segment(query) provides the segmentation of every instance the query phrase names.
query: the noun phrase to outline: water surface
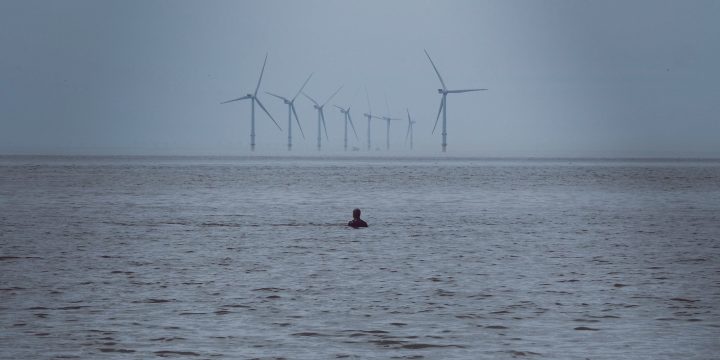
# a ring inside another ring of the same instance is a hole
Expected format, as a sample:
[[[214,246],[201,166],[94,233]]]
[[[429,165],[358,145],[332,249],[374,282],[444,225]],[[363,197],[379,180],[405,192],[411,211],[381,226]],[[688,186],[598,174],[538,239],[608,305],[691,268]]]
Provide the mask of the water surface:
[[[720,161],[632,160],[377,158],[289,158],[1,157],[0,170],[0,359],[142,359],[158,357],[226,359],[267,358],[310,359],[338,358],[493,359],[717,359],[720,334]],[[355,230],[344,226],[357,206],[371,227]]]

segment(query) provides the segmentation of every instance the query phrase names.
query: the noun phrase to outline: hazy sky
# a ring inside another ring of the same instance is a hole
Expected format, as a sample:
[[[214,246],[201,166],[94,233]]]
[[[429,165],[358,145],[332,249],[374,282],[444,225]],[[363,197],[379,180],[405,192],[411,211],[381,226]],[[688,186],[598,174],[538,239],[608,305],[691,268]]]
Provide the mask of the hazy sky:
[[[324,100],[340,85],[345,86],[331,104],[350,105],[360,139],[350,143],[365,150],[367,124],[361,113],[367,111],[364,89],[367,85],[374,114],[387,114],[386,96],[392,116],[404,118],[407,107],[416,120],[415,141],[418,153],[440,153],[440,131],[431,134],[440,99],[439,82],[422,49],[429,51],[449,88],[490,88],[486,91],[448,96],[448,152],[485,156],[720,156],[720,1],[506,1],[239,1],[65,0],[61,1],[1,0],[0,5],[0,153],[105,154],[250,154],[250,102],[219,103],[253,92],[266,51],[269,55],[261,90],[292,96],[311,71],[315,73],[305,91]],[[287,140],[287,107],[272,97],[262,94],[260,98],[283,128],[281,133],[261,111],[256,114],[258,153],[284,153]],[[296,102],[306,139],[294,128],[295,147],[299,152],[316,153],[317,119],[310,102],[301,98]],[[340,112],[328,105],[326,117],[330,140],[324,145],[329,152],[342,151],[343,124]],[[391,145],[398,154],[407,152],[404,143],[407,121],[397,121],[391,127]],[[373,146],[385,147],[385,124],[373,122]]]

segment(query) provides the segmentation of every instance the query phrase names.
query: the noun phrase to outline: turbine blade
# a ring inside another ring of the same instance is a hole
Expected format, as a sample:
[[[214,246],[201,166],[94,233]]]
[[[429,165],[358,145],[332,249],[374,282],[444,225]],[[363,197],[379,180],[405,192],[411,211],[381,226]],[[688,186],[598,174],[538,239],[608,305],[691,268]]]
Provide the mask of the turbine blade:
[[[366,85],[365,87],[366,97],[368,105],[369,114],[373,114],[372,113],[370,102],[369,96]]]
[[[319,109],[323,126],[325,130],[326,138],[326,140],[330,140],[329,139],[328,135],[325,121],[324,112],[322,109]]]
[[[325,106],[343,87],[345,85],[342,85],[335,91],[321,107]]]
[[[463,90],[448,90],[447,93],[462,93],[467,92],[482,91],[489,90],[487,89],[467,89]]]
[[[446,87],[446,86],[438,70],[427,51],[424,48],[425,53],[434,69],[442,85],[443,89],[443,90],[447,90]]]
[[[299,128],[302,135],[303,139],[305,139],[304,133],[300,124],[299,119],[294,106],[294,103],[291,102],[290,106],[293,113],[295,117]]]
[[[337,105],[335,105],[333,106],[341,110],[341,112],[343,112],[344,114],[345,110],[345,109]]]
[[[309,81],[311,77],[312,77],[314,73],[311,73],[301,87],[295,96],[293,97],[292,101],[293,101],[297,98],[304,88]]]
[[[440,114],[442,111],[445,104],[444,99],[445,99],[444,96],[441,100],[441,102],[434,126],[432,132],[433,135],[434,133],[434,132],[436,128],[439,118]]]
[[[350,112],[348,110],[347,115],[348,119],[353,131],[355,135],[357,141],[358,140],[359,142],[359,138],[358,136],[355,128],[351,118]]]
[[[249,95],[248,95],[238,98],[222,102],[219,104],[223,104],[231,102],[243,100],[248,99],[253,97]]]
[[[315,100],[305,93],[303,91],[302,94],[317,106],[320,106]]]
[[[289,101],[289,100],[279,95],[269,92],[265,91],[265,93],[272,96],[282,100],[285,101]]]
[[[263,76],[268,54],[266,53],[265,59],[263,65],[259,79],[254,93],[254,96],[258,96],[257,95],[261,82]]]
[[[406,134],[405,140],[405,144],[407,144],[407,141],[409,137],[410,133],[411,127],[412,126],[410,121],[408,117],[408,119],[409,121]]]
[[[268,111],[261,102],[258,98],[254,98],[254,99],[262,109],[271,119],[273,121],[280,131],[282,131],[282,129],[277,122]]]
[[[408,121],[408,128],[405,139],[405,143],[407,143],[407,140],[410,134],[412,127],[412,123],[411,117],[409,111],[410,110],[406,108],[407,115]]]

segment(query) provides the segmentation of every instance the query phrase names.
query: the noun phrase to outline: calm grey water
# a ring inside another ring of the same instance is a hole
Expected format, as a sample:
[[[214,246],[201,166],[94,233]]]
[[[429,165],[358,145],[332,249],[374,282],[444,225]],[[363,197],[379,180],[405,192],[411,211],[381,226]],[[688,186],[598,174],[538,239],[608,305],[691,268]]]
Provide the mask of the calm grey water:
[[[0,157],[0,359],[142,359],[162,357],[217,359],[281,358],[294,359],[375,358],[422,359],[718,359],[720,349],[720,161],[534,160],[343,158],[93,158]],[[356,230],[345,227],[354,207],[360,207],[370,228]]]

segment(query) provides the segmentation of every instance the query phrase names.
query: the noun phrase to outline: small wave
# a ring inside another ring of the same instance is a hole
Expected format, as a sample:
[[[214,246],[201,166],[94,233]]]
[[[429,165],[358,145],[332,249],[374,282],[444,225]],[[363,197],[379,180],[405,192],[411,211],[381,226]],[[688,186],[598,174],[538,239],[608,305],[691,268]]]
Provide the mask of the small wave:
[[[162,337],[158,338],[148,339],[151,341],[156,341],[169,342],[177,340],[186,340],[185,338],[179,337],[172,337],[168,338],[164,337]]]
[[[22,257],[12,256],[0,256],[0,261],[5,261],[9,260],[22,259]]]
[[[21,290],[25,290],[25,288],[19,287],[12,287],[8,288],[0,288],[0,291],[10,291]]]
[[[487,325],[489,326],[485,326],[485,328],[490,329],[508,329],[508,327],[500,325]]]
[[[243,225],[235,223],[202,223],[201,226],[208,227],[239,227],[243,226]],[[256,226],[258,225],[249,224],[247,225],[244,226]]]
[[[0,261],[20,260],[23,259],[42,259],[41,257],[29,256],[0,256]]]
[[[167,357],[179,355],[182,356],[200,356],[200,354],[195,352],[187,351],[175,351],[163,350],[161,351],[156,351],[153,353],[157,356],[162,357]]]
[[[99,348],[98,350],[105,353],[115,352],[116,353],[133,353],[136,351],[134,350],[128,349],[124,349],[106,348]]]
[[[159,303],[167,303],[176,301],[173,299],[158,299],[150,298],[150,299],[135,301],[131,302],[134,303],[150,303],[154,304]]]
[[[410,344],[406,344],[401,346],[402,348],[407,349],[416,349],[437,348],[464,348],[464,346],[451,344],[449,345],[438,344],[418,343],[412,343]]]
[[[524,356],[532,355],[537,356],[542,355],[542,354],[529,351],[523,351],[511,350],[507,350],[509,351],[505,351],[505,353],[509,353],[511,355],[515,358],[517,357]]]
[[[684,298],[672,298],[669,300],[674,301],[680,302],[693,303],[698,301],[696,300],[695,300]]]
[[[251,290],[254,291],[262,291],[277,292],[285,290],[286,289],[270,287],[265,287],[267,288],[258,288]]]
[[[309,337],[322,336],[330,336],[328,335],[315,332],[300,332],[298,333],[294,333],[290,335],[297,336]]]
[[[592,323],[596,323],[600,322],[600,320],[592,319],[587,319],[577,318],[579,319],[575,319],[572,321],[579,322]]]

